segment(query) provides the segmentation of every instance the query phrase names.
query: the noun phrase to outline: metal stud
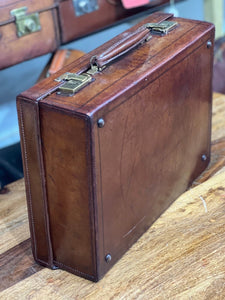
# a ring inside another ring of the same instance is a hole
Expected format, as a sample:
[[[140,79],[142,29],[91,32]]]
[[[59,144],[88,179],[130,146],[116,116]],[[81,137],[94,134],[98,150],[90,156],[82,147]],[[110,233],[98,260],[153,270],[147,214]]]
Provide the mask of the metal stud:
[[[206,161],[207,159],[207,157],[204,153],[201,158],[202,161]]]
[[[110,254],[108,254],[105,256],[105,260],[107,263],[111,261],[112,258]]]
[[[99,118],[101,119],[98,119],[97,123],[99,128],[100,128],[104,127],[105,123],[104,119],[103,118]]]
[[[208,49],[212,47],[212,43],[209,39],[207,42],[207,47]]]

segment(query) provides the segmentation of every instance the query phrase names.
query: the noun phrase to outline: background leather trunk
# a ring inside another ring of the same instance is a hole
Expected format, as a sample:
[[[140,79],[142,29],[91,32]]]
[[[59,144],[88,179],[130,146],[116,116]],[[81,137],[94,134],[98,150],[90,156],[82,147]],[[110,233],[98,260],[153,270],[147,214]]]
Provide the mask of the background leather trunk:
[[[211,113],[212,90],[211,86],[212,76],[214,26],[209,23],[176,18],[168,14],[155,13],[139,24],[64,68],[20,95],[17,99],[30,225],[34,258],[38,262],[49,267],[58,267],[94,281],[99,280],[125,252],[193,181],[208,165],[210,157]],[[101,53],[110,48],[120,51],[120,40],[128,37],[145,23],[161,22],[166,19],[178,22],[178,26],[166,35],[153,35],[151,39],[114,61],[101,71],[93,75],[94,80],[74,95],[61,95],[58,88],[65,82],[56,82],[55,79],[67,72],[79,74],[90,68],[90,59],[95,55],[102,58]]]
[[[99,0],[96,2],[98,5],[98,9],[92,12],[83,14],[78,16],[74,3],[80,1],[66,0],[59,0],[59,20],[61,31],[62,37],[61,35],[62,44],[72,40],[91,33],[95,31],[111,25],[119,21],[138,13],[143,12],[151,8],[157,7],[164,4],[169,3],[169,0],[154,0],[149,3],[149,5],[135,8],[131,9],[125,9],[122,4],[120,0]]]
[[[21,1],[9,0],[1,1],[0,8],[1,11],[0,16],[0,69],[2,69],[26,60],[54,51],[59,45],[60,41],[59,36],[57,15],[54,0],[46,0],[42,1],[26,0]],[[30,15],[38,11],[41,30],[19,37],[17,30],[15,17],[11,13],[12,10],[17,9],[22,7],[27,7],[26,15]]]
[[[63,67],[68,65],[79,58],[80,57],[84,55],[85,53],[79,50],[69,49],[59,49],[54,53],[40,75],[37,82],[38,82],[50,76],[58,71]]]

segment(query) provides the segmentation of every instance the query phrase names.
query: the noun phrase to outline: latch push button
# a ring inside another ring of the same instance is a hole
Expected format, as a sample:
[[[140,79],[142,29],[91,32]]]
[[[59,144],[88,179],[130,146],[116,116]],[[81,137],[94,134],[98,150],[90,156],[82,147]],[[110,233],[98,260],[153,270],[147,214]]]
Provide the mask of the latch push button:
[[[66,73],[54,80],[61,82],[59,81],[64,81],[64,82],[59,88],[57,94],[69,95],[69,96],[74,94],[91,82],[94,80],[91,75],[90,75],[86,73],[80,74],[70,73]]]

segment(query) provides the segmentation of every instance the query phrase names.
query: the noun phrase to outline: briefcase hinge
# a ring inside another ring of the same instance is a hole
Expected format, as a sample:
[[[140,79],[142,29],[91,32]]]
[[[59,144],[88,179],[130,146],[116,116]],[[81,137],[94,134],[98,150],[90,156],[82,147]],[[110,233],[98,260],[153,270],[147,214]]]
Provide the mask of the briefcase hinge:
[[[72,73],[67,73],[69,72],[65,73],[59,77],[54,80],[58,82],[62,81],[64,83],[60,86],[59,86],[57,94],[59,94],[71,96],[80,90],[94,80],[94,79],[91,75],[87,73],[78,74]]]
[[[85,14],[90,13],[94,11],[99,9],[99,6],[97,0],[73,0],[73,4],[76,16],[81,16]]]
[[[176,27],[178,23],[173,21],[164,21],[160,23],[148,23],[144,26],[150,30],[152,34],[166,34],[172,30]]]
[[[31,33],[36,32],[41,30],[41,27],[39,18],[39,14],[38,12],[30,14],[27,14],[27,7],[19,7],[21,8],[11,10],[11,15],[15,17],[15,21],[17,29],[17,36],[20,37],[27,35]]]

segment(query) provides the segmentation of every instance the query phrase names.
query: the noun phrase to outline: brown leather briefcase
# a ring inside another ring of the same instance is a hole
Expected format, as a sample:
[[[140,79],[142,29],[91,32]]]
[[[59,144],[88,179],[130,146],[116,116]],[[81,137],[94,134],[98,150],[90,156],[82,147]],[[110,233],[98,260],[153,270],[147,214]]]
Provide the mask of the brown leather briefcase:
[[[34,258],[38,263],[51,268],[60,268],[94,281],[99,280],[112,266],[180,194],[184,192],[193,181],[208,165],[210,158],[211,110],[212,92],[211,88],[214,34],[214,26],[209,23],[178,18],[174,18],[169,14],[155,13],[137,25],[77,60],[20,95],[17,100],[30,226]]]
[[[0,8],[0,69],[2,69],[31,58],[42,55],[46,53],[54,51],[60,43],[56,6],[54,0],[35,1],[31,0],[18,1],[14,0],[6,0],[1,1]]]

